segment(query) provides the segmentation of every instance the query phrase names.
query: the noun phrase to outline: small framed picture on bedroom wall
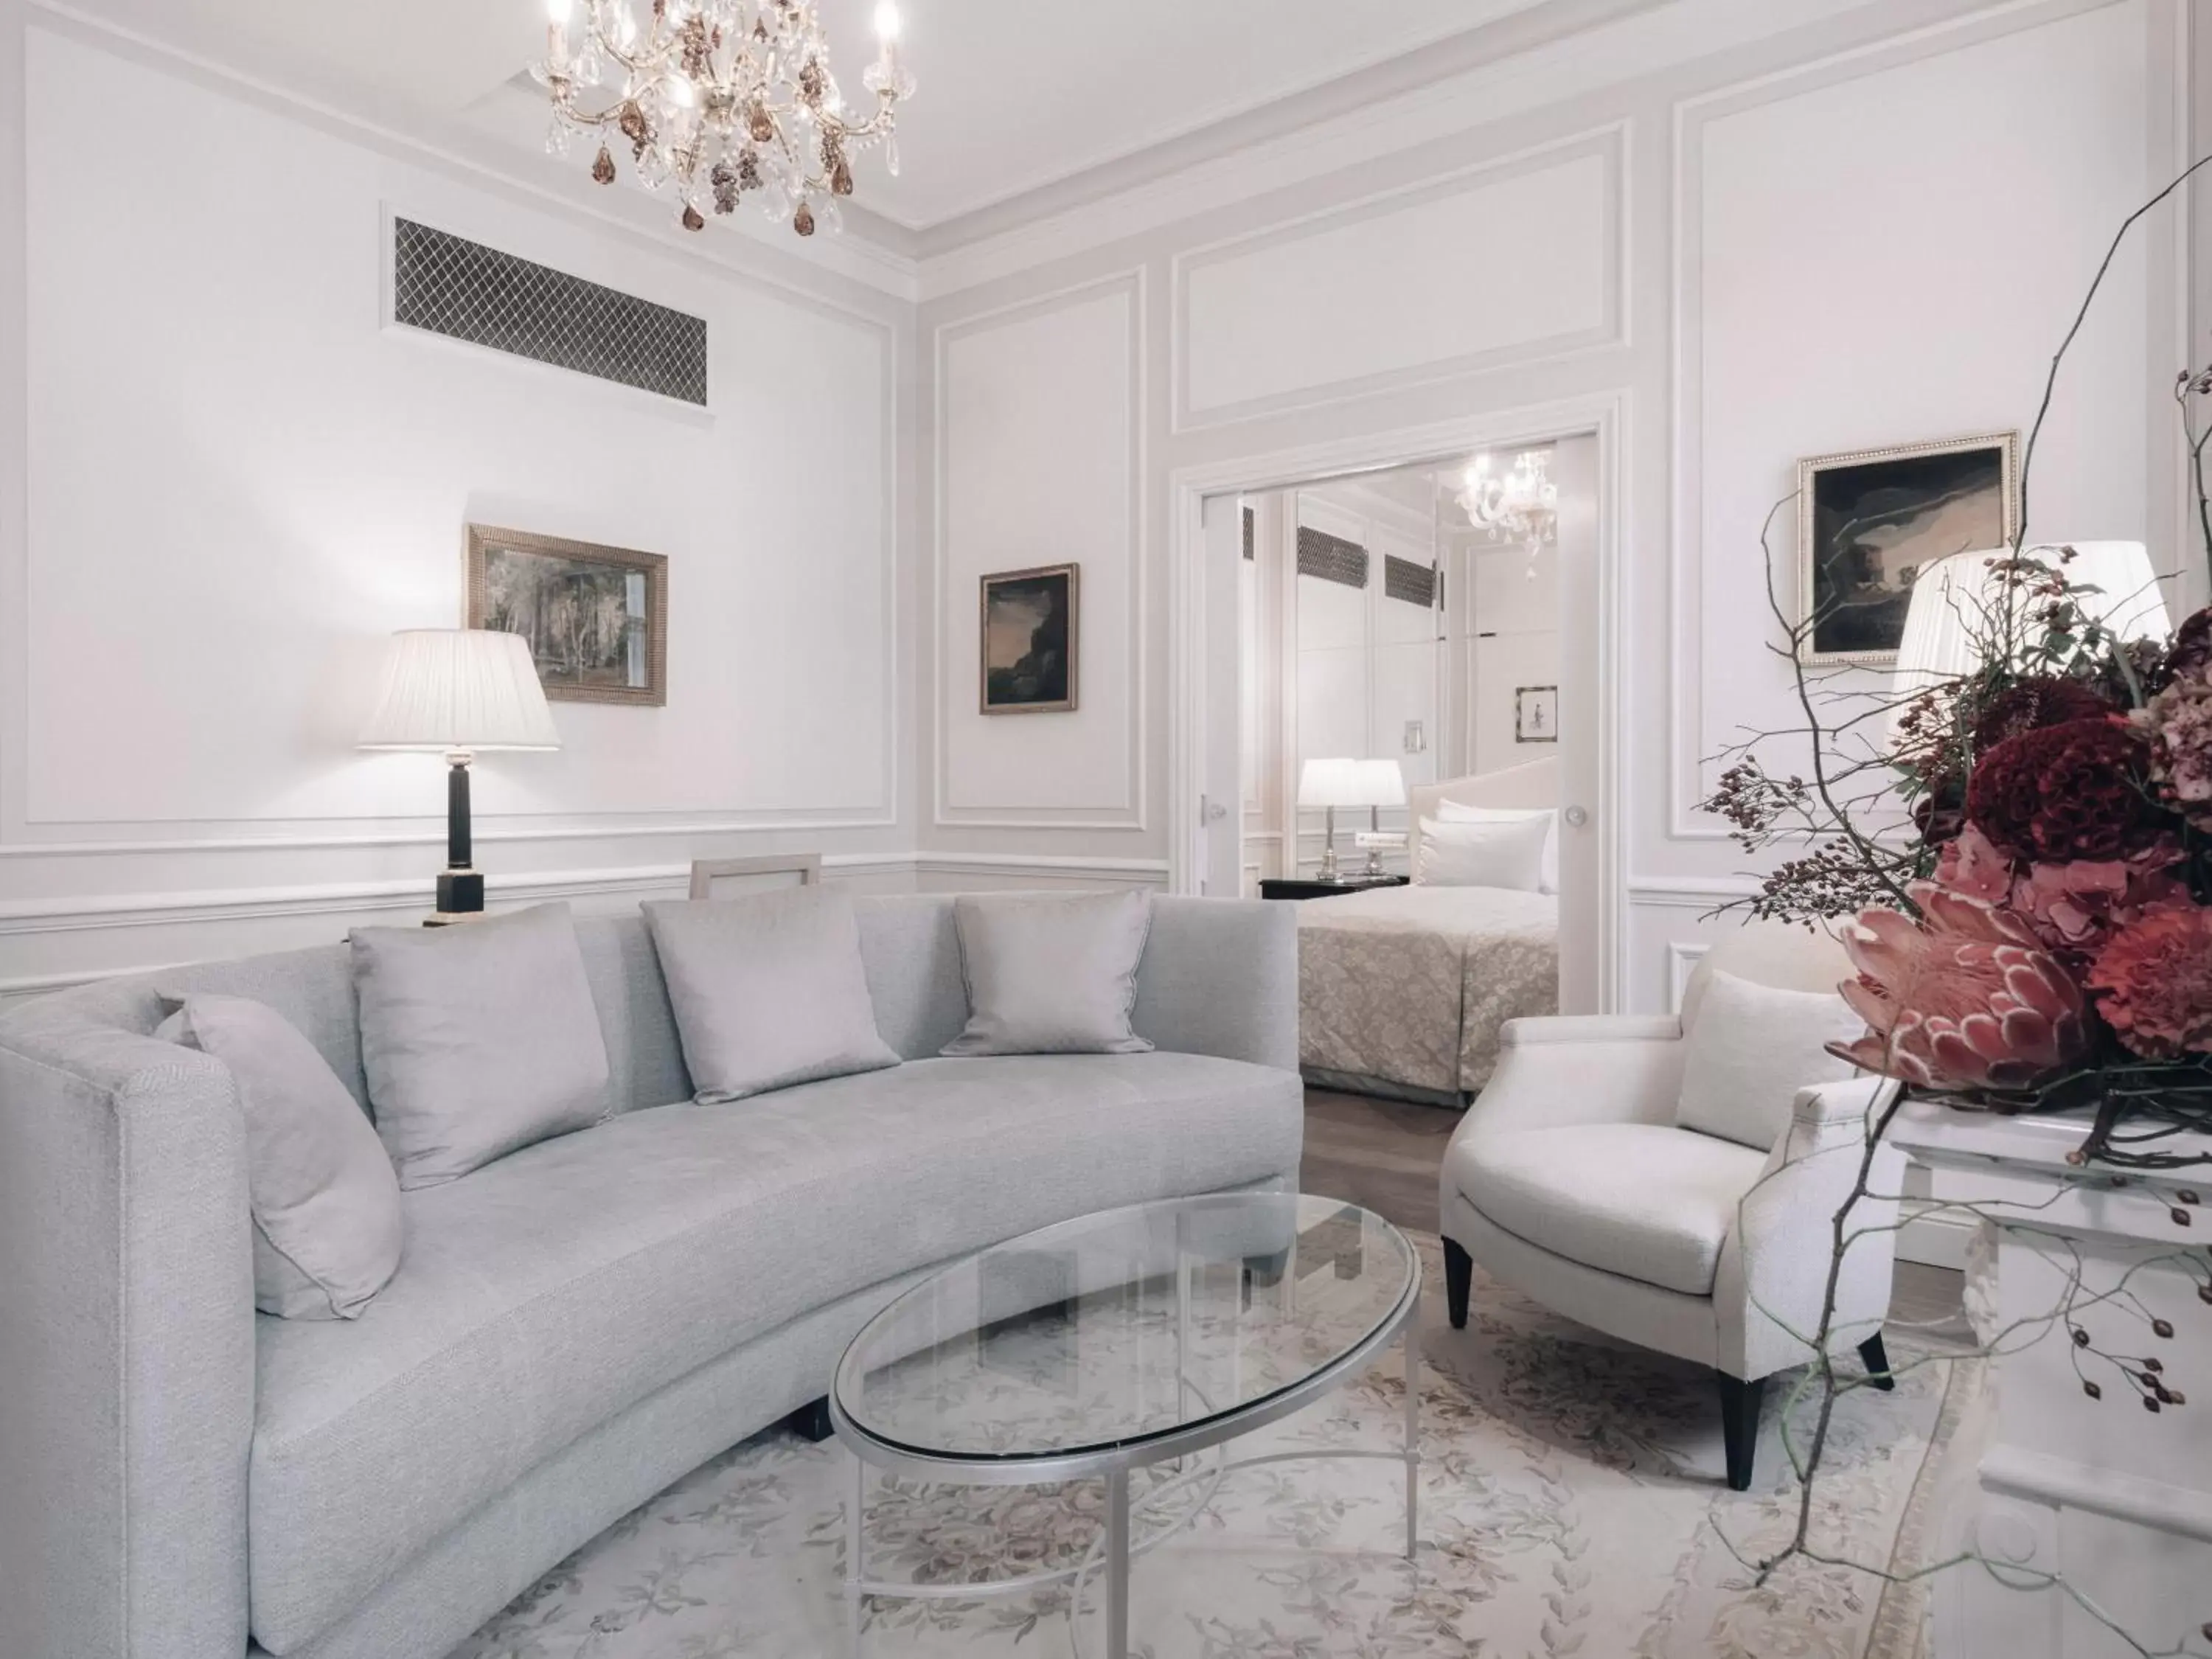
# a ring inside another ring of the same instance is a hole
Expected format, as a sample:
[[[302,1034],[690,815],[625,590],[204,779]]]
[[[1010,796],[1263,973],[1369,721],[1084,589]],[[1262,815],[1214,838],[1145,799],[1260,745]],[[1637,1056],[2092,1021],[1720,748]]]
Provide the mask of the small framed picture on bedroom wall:
[[[1074,711],[1078,707],[1079,629],[1079,566],[1070,563],[982,576],[981,580],[980,708],[985,715]]]
[[[1519,744],[1555,744],[1559,738],[1558,687],[1554,685],[1519,687],[1516,689],[1516,741]]]
[[[1798,463],[1799,604],[1805,632],[1800,653],[1808,664],[1893,665],[1902,641],[1911,585],[1921,570],[1949,554],[2008,546],[2019,525],[2017,432],[2003,432],[1810,458]]]

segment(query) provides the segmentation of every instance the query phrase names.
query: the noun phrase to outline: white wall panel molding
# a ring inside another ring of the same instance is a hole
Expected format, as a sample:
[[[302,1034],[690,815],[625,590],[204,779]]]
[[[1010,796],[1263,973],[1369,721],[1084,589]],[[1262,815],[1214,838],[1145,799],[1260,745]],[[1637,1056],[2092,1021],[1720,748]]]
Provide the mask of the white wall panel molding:
[[[379,847],[428,839],[436,769],[356,752],[351,739],[386,629],[460,623],[462,526],[475,519],[653,550],[671,556],[671,705],[652,711],[560,704],[562,754],[483,767],[476,790],[486,839],[895,828],[901,794],[902,631],[912,624],[902,564],[901,370],[911,316],[891,300],[864,306],[776,286],[381,154],[341,125],[304,123],[283,102],[241,98],[153,54],[116,54],[104,33],[29,27],[33,112],[90,83],[113,88],[132,116],[89,143],[31,136],[27,164],[29,382],[43,416],[29,434],[28,538],[0,551],[23,603],[7,606],[18,670],[0,712],[0,869],[83,841],[153,854],[187,842]],[[445,229],[708,319],[713,422],[702,428],[605,396],[596,382],[472,350],[398,349],[385,317],[392,207]],[[143,153],[147,131],[229,156],[127,228],[86,207]],[[128,289],[137,263],[103,253],[110,237],[162,239],[175,268],[153,291]],[[696,476],[731,480],[714,501],[699,495]],[[799,391],[769,399],[761,379]]]
[[[1483,162],[1178,252],[1172,262],[1173,432],[1181,432],[1340,403],[1448,379],[1625,343],[1623,181],[1627,127],[1618,122],[1560,142]],[[1547,250],[1542,263],[1492,257],[1498,223]]]
[[[1666,945],[1666,965],[1670,1010],[1678,1012],[1680,1008],[1688,981],[1697,964],[1708,952],[1710,946],[1705,944],[1674,941]]]
[[[1142,831],[1146,828],[1148,504],[1146,270],[1137,266],[1000,308],[967,314],[934,330],[933,590],[927,608],[936,622],[931,820],[939,829]],[[990,573],[1073,561],[1081,566],[1078,710],[1069,714],[984,716],[977,708],[979,578]]]
[[[2069,301],[2022,283],[2015,247],[2038,247],[2037,269],[2076,300],[2123,213],[2181,166],[2186,73],[2170,61],[2183,28],[2172,0],[2018,0],[1877,33],[1681,97],[1673,104],[1673,520],[1668,541],[1666,838],[1674,842],[1725,841],[1726,828],[1694,809],[1705,790],[1703,759],[1741,732],[1707,729],[1713,708],[1750,706],[1740,686],[1715,688],[1715,673],[1739,672],[1749,653],[1707,653],[1708,575],[1740,540],[1757,563],[1757,518],[1796,485],[1783,459],[1748,477],[1733,453],[1716,453],[1715,411],[1743,419],[1713,384],[1707,243],[1713,226],[1714,132],[1738,119],[1863,91],[1862,107],[1832,114],[1832,147],[1808,146],[1779,130],[1764,136],[1771,172],[1795,168],[1810,193],[1900,129],[1883,111],[1923,120],[1954,108],[1954,130],[1917,149],[1911,169],[1929,203],[1943,202],[1948,165],[1965,202],[1992,202],[1981,182],[1996,172],[2064,179],[2071,193],[2057,206],[2047,191],[2038,206],[2063,223],[2008,222],[2004,235],[1959,232],[1978,250],[1964,259],[1930,247],[1914,265],[1921,277],[1970,272],[1978,296],[1960,305],[1930,284],[1921,310],[1894,313],[1889,332],[1936,347],[1908,375],[1863,358],[1832,380],[1783,337],[1771,342],[1768,368],[1811,415],[1798,455],[2030,424],[2042,374],[2072,313]],[[2091,400],[2090,412],[2056,420],[2038,460],[2035,517],[2045,534],[2142,536],[2176,522],[2179,465],[2171,443],[2142,441],[2143,392],[2106,376],[2084,389],[2078,364],[2059,398]],[[2079,356],[2118,356],[2161,399],[2183,354],[2186,239],[2154,226],[2108,285]],[[2051,133],[2051,111],[2063,110],[2103,140],[2137,122],[2132,178],[2087,179],[2086,170],[2112,159],[2060,135],[2055,167],[2017,148],[1984,155],[1975,146],[2004,143],[1977,114]],[[1875,236],[1843,254],[1864,264],[1853,325],[1882,315],[1879,298],[1903,280]],[[2109,428],[2102,398],[2136,434],[2132,460],[2109,466],[2101,453],[2069,457],[2067,428]],[[2132,304],[2143,306],[2149,338],[2140,356],[2096,339]],[[1795,603],[1794,516],[1778,514],[1772,536],[1783,604]],[[1729,582],[1755,599],[1734,638],[1776,636],[1754,580]],[[1837,315],[1822,296],[1806,296],[1819,316]],[[2148,489],[2131,482],[2149,450]],[[1731,180],[1754,173],[1731,154]],[[1736,526],[1712,544],[1717,516]],[[1740,326],[1724,306],[1720,325]]]
[[[1086,857],[1079,855],[1036,855],[928,852],[915,855],[913,868],[916,887],[925,891],[1034,888],[1096,889],[1102,887],[1164,888],[1168,881],[1168,866],[1165,860]]]

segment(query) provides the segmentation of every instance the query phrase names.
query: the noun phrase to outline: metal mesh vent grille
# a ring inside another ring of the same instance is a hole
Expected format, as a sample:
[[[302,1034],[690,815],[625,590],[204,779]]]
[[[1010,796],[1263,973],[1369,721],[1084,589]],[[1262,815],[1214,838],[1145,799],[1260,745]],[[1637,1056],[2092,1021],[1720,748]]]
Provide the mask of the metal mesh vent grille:
[[[1384,562],[1384,591],[1386,597],[1428,609],[1435,605],[1437,573],[1431,568],[1387,555]]]
[[[398,217],[394,220],[394,318],[403,324],[704,407],[708,403],[707,326],[705,320]]]
[[[1313,528],[1301,526],[1297,532],[1297,574],[1362,589],[1368,586],[1369,551],[1358,544]]]

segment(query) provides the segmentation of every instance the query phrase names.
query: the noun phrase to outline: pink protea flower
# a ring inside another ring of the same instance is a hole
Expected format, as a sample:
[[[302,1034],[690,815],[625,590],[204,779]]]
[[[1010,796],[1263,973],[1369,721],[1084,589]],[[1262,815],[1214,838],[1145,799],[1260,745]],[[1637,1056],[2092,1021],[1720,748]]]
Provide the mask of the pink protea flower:
[[[2023,1089],[2086,1054],[2089,1042],[2081,992],[2026,922],[1980,899],[1921,882],[1907,890],[1923,915],[1918,924],[1897,911],[1869,908],[1844,932],[1843,941],[1859,976],[1838,988],[1870,1029],[1853,1043],[1831,1045],[1831,1051],[1867,1070],[1924,1087],[1978,1091]]]
[[[2087,981],[2106,1019],[2129,1049],[2145,1059],[2171,1061],[2189,1054],[2212,1054],[2212,910],[2191,903],[2165,907],[2116,931],[2094,959]]]

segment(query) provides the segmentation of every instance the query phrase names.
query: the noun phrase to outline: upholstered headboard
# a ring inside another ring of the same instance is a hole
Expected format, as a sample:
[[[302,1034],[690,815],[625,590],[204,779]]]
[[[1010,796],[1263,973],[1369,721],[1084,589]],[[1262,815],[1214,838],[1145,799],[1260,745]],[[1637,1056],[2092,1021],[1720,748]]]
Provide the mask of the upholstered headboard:
[[[1556,807],[1559,803],[1559,764],[1556,755],[1527,763],[1486,774],[1414,787],[1409,790],[1408,844],[1409,867],[1418,869],[1421,819],[1436,816],[1437,802],[1446,800],[1468,805],[1504,809]]]

